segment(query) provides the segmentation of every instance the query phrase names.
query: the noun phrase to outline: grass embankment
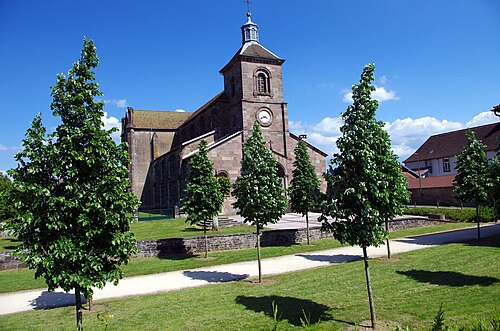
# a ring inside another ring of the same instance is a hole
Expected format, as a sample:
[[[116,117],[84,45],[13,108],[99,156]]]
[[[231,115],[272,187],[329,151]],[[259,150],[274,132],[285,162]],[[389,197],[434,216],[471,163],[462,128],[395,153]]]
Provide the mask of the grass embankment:
[[[209,252],[211,259],[207,260],[201,258],[197,255],[193,256],[174,256],[167,258],[135,258],[130,261],[128,265],[122,267],[125,277],[188,269],[192,269],[214,265],[256,260],[256,253],[255,249],[242,249],[240,250]],[[34,271],[26,269],[19,269],[17,270],[8,270],[0,272],[0,293],[39,288],[45,287],[45,282],[41,279],[34,279]],[[303,244],[299,244],[288,246],[261,247],[262,257],[265,258],[320,250],[339,247],[340,243],[333,239],[322,239],[320,240],[312,241],[310,246]],[[462,228],[469,224],[458,223],[453,224],[443,224],[419,228],[395,231],[389,234],[391,238],[395,238],[412,235],[416,235],[446,230]]]
[[[109,318],[109,330],[271,330],[274,324],[272,316],[272,301],[277,303],[281,321],[277,330],[302,329],[300,319],[305,311],[311,322],[313,330],[344,330],[369,319],[369,313],[362,260],[350,263],[275,276],[266,284],[256,285],[246,281],[203,287],[152,295],[96,302],[98,311],[84,314],[84,326],[89,330],[103,330],[105,324],[97,319],[97,314],[114,316]],[[429,329],[433,318],[442,303],[448,324],[456,322],[460,324],[475,318],[490,318],[492,313],[500,306],[500,281],[498,256],[500,244],[500,236],[485,238],[479,243],[450,244],[397,255],[401,259],[396,262],[385,262],[374,259],[370,261],[370,265],[377,317],[382,325],[386,321],[412,326],[416,330],[422,328]],[[4,316],[0,318],[0,330],[74,330],[74,307],[66,307]]]

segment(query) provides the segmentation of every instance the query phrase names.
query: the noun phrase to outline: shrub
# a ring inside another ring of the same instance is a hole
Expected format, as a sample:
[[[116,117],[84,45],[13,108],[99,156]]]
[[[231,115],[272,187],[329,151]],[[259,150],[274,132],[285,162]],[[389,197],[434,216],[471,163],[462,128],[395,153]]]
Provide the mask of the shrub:
[[[405,208],[404,213],[405,215],[428,216],[431,214],[445,214],[446,219],[455,221],[460,222],[475,222],[476,218],[475,211],[474,209],[452,209],[417,207],[412,207],[408,208]],[[495,214],[493,209],[489,207],[480,207],[479,210],[480,216],[482,221],[495,221]]]

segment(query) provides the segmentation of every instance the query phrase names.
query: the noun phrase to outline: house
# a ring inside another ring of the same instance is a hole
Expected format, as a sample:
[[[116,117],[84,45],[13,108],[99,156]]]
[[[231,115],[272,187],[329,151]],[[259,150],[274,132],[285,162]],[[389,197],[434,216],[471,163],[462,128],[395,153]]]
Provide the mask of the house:
[[[461,204],[453,190],[453,182],[457,173],[456,168],[457,156],[467,143],[466,129],[454,131],[435,135],[430,137],[408,158],[403,162],[405,166],[421,176],[419,177],[408,178],[409,189],[412,194],[412,202],[420,204],[426,204],[457,205]],[[489,162],[496,155],[497,147],[497,141],[500,134],[500,122],[471,128],[477,138],[486,146],[485,151]]]
[[[242,37],[242,45],[231,59],[220,71],[223,77],[224,89],[194,112],[189,113],[128,109],[122,121],[122,140],[128,143],[131,160],[129,167],[131,189],[141,201],[141,209],[170,208],[181,205],[191,157],[196,153],[199,142],[203,139],[208,142],[208,156],[214,165],[216,176],[226,176],[233,184],[240,173],[243,145],[252,132],[252,127],[255,122],[260,124],[267,147],[271,150],[277,161],[277,175],[282,178],[283,187],[287,189],[293,168],[294,155],[293,151],[297,143],[301,138],[289,132],[287,105],[283,98],[282,67],[284,60],[260,44],[257,24],[252,22],[250,13],[247,13],[247,22],[241,27]],[[312,162],[320,179],[323,190],[327,188],[322,176],[326,168],[326,154],[317,148],[306,142]],[[232,206],[234,198],[230,197],[225,200],[223,213],[232,214],[236,212]]]

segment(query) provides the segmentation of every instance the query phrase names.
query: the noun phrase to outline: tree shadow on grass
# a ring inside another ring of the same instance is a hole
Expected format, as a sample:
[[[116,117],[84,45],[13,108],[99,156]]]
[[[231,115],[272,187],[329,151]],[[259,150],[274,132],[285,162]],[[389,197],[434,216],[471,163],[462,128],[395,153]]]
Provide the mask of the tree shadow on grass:
[[[226,272],[208,271],[183,271],[183,275],[187,276],[193,279],[204,280],[211,283],[222,282],[227,282],[240,280],[248,278],[249,274],[234,274]]]
[[[280,320],[287,320],[291,325],[300,326],[302,325],[301,318],[304,319],[304,311],[311,325],[315,324],[320,321],[331,320],[331,316],[327,312],[331,310],[328,306],[308,300],[298,298],[278,296],[265,296],[261,297],[241,296],[236,297],[236,303],[240,304],[246,307],[247,310],[252,310],[259,313],[263,313],[273,319],[273,301],[277,305],[278,311],[278,316]]]
[[[350,262],[354,261],[361,260],[361,257],[356,255],[336,254],[338,255],[325,255],[305,254],[298,254],[296,255],[307,259],[313,261],[323,262],[334,263],[339,263]]]
[[[413,269],[406,271],[397,271],[397,273],[404,275],[413,279],[419,282],[429,283],[437,285],[450,286],[455,286],[457,287],[474,285],[487,286],[492,285],[500,280],[494,277],[482,276],[476,276],[463,274],[458,272],[446,271],[435,271],[417,270]]]
[[[59,292],[55,292],[43,291],[40,296],[35,299],[30,300],[30,305],[37,309],[49,309],[58,307],[69,306],[75,305],[75,294],[71,293]],[[82,294],[82,305],[87,302]]]

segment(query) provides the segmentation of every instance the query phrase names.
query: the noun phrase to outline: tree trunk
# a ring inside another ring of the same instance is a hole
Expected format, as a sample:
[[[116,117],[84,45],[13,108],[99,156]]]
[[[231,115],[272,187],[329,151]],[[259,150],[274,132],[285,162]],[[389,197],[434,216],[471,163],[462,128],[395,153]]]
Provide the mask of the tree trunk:
[[[87,299],[88,306],[88,310],[90,311],[92,310],[93,302],[93,296],[89,296]]]
[[[389,259],[391,258],[391,254],[390,247],[389,236],[386,240],[387,252],[387,258]],[[385,220],[385,229],[388,234],[389,232],[388,224],[388,220],[386,217]]]
[[[479,208],[479,204],[476,203],[476,214],[477,228],[478,240],[482,239],[480,237],[480,223]]]
[[[261,262],[260,245],[260,236],[259,227],[259,223],[257,223],[257,251],[258,265],[259,283],[262,283]]]
[[[307,245],[310,245],[310,238],[309,227],[308,212],[306,212],[306,231],[307,241]]]
[[[371,282],[370,277],[368,260],[367,251],[366,247],[363,247],[363,254],[365,270],[366,280],[368,293],[370,309],[372,328],[375,328],[376,319],[372,293],[371,286]]]
[[[80,290],[77,286],[77,288],[75,288],[76,314],[77,329],[78,331],[82,331],[83,330],[82,317],[82,302],[81,297]]]
[[[208,247],[207,230],[207,224],[208,223],[204,222],[204,239],[205,243],[204,241],[205,251],[205,258],[208,258]]]

